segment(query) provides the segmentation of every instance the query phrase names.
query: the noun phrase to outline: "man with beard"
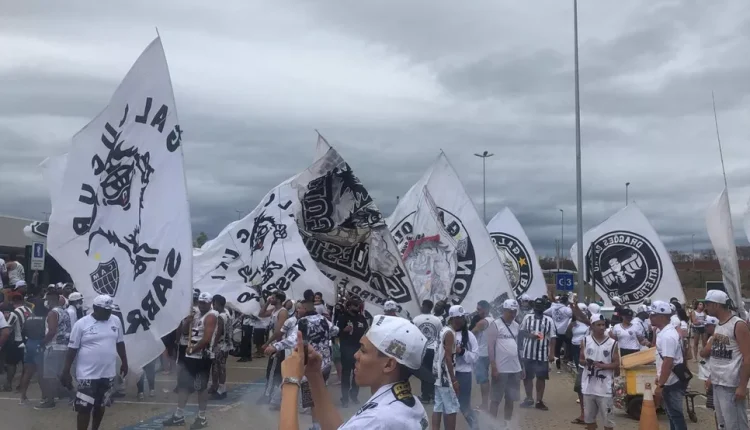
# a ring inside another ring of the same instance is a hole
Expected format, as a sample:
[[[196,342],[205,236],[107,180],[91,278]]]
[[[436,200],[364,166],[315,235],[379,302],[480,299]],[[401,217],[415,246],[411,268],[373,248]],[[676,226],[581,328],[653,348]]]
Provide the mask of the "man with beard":
[[[100,295],[94,299],[92,314],[81,318],[72,328],[64,367],[60,380],[65,387],[72,387],[71,367],[76,357],[76,379],[78,384],[75,402],[75,410],[77,414],[77,430],[87,430],[90,422],[93,430],[99,430],[104,415],[105,409],[117,371],[116,366],[117,354],[121,359],[120,374],[123,378],[128,372],[128,365],[121,322],[117,317],[112,315],[113,301],[109,295]]]
[[[178,402],[176,410],[171,418],[163,422],[164,427],[185,426],[184,410],[190,395],[194,392],[198,391],[198,416],[190,428],[194,430],[208,427],[206,415],[208,400],[208,394],[207,390],[214,356],[213,346],[215,341],[216,328],[218,324],[218,313],[211,310],[212,295],[204,292],[200,294],[198,301],[198,312],[189,321],[190,339],[187,348],[183,366],[178,376]]]
[[[354,355],[359,350],[361,337],[367,332],[369,325],[366,318],[361,311],[361,303],[357,298],[352,298],[346,304],[346,313],[342,314],[338,320],[342,368],[341,385],[341,403],[343,408],[347,408],[350,400],[357,404],[359,403],[358,395],[359,389],[356,380],[352,381],[352,373],[355,363]]]

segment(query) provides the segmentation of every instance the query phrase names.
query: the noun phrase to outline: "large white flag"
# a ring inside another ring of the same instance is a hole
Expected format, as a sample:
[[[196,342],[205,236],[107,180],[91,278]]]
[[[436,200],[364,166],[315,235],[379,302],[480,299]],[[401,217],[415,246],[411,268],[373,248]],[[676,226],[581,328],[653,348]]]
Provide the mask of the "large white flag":
[[[592,271],[597,292],[601,295],[606,305],[611,305],[610,297],[619,296],[625,305],[634,305],[642,303],[644,299],[669,301],[673,297],[684,303],[685,297],[681,284],[669,254],[649,221],[635,204],[630,204],[584,234],[584,279],[589,283]],[[574,244],[570,251],[571,259],[576,263],[577,248],[578,244]]]
[[[138,369],[151,361],[163,351],[162,337],[175,329],[191,307],[192,239],[181,145],[181,130],[178,122],[171,82],[161,41],[157,38],[143,52],[115,92],[106,108],[94,119],[73,137],[61,186],[51,189],[53,206],[49,229],[48,250],[70,275],[89,304],[97,294],[110,294],[119,307],[125,330],[125,339],[131,368]]]
[[[193,274],[194,287],[202,291],[224,296],[230,306],[247,315],[257,315],[260,310],[260,297],[266,292],[276,289],[284,292],[291,299],[302,299],[305,289],[322,292],[326,301],[330,303],[334,297],[332,282],[320,272],[306,249],[298,230],[294,217],[299,205],[296,191],[293,187],[295,176],[272,189],[255,209],[241,220],[232,222],[214,239],[207,242],[194,253]]]
[[[411,277],[420,302],[425,299],[435,301],[447,298],[454,304],[463,304],[473,310],[479,300],[486,300],[497,307],[507,298],[513,298],[513,293],[498,255],[482,220],[445,155],[441,153],[438,159],[421,179],[402,198],[388,221],[395,240],[405,257],[408,271]]]
[[[741,281],[735,242],[734,241],[733,225],[727,189],[725,188],[709,207],[706,216],[707,231],[721,268],[723,277],[723,282],[727,293],[736,306],[740,316],[744,319],[746,315],[741,292]]]
[[[487,226],[490,236],[503,262],[506,274],[516,297],[525,293],[535,298],[547,294],[547,286],[538,260],[534,250],[523,228],[511,210],[506,207],[495,215]]]
[[[368,307],[382,308],[386,300],[396,301],[405,316],[419,314],[419,308],[411,281],[401,259],[401,255],[382,214],[376,205],[372,197],[347,163],[323,138],[319,137],[316,152],[323,155],[320,160],[294,180],[301,204],[296,219],[305,244],[312,258],[318,266],[337,286],[360,296]]]

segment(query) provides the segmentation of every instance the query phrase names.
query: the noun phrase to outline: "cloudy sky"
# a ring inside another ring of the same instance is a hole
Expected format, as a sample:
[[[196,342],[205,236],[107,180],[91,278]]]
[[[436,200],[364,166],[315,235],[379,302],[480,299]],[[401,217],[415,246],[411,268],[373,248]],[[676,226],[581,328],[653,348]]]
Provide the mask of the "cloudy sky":
[[[458,2],[429,0],[347,2],[323,0],[251,1],[131,0],[122,4],[77,0],[0,0],[0,213],[38,219],[49,209],[49,199],[37,165],[47,156],[66,152],[69,138],[103,108],[120,80],[159,28],[169,62],[182,126],[194,231],[215,235],[241,211],[250,211],[269,188],[306,167],[313,160],[316,127],[341,151],[387,215],[443,148],[481,212],[483,170],[475,152],[489,151],[495,154],[487,163],[487,219],[507,204],[514,211],[540,254],[553,254],[560,227],[560,208],[565,210],[565,245],[570,246],[575,238],[575,153],[572,2],[559,0]],[[584,228],[592,227],[625,205],[625,182],[631,182],[629,198],[643,209],[669,248],[689,249],[693,233],[698,247],[708,247],[704,209],[723,188],[711,103],[711,90],[715,93],[738,244],[748,244],[740,227],[750,188],[749,150],[746,122],[750,112],[750,3],[744,0],[581,0],[579,10],[584,204]]]

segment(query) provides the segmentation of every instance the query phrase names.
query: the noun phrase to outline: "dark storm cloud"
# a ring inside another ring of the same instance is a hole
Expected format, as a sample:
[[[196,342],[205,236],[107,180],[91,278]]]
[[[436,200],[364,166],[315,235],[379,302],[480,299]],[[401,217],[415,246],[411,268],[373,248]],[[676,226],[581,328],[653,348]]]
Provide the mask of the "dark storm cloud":
[[[8,4],[0,23],[0,103],[0,170],[15,181],[0,181],[0,212],[37,218],[50,207],[37,165],[47,156],[64,152],[72,135],[102,109],[131,64],[153,36],[157,24],[163,36],[184,135],[184,149],[194,231],[214,235],[237,216],[236,210],[249,212],[269,189],[312,163],[318,128],[347,160],[386,215],[442,150],[446,152],[481,214],[482,204],[482,163],[473,153],[488,150],[496,155],[487,161],[487,217],[509,205],[525,228],[539,254],[552,254],[559,234],[560,208],[565,209],[565,249],[573,244],[575,232],[575,136],[573,110],[572,13],[570,2],[543,0],[528,4],[480,0],[464,4],[430,0],[343,3],[330,0],[284,4],[230,0],[221,8],[193,0],[154,3],[140,0],[121,5],[71,0],[64,9],[51,0]],[[738,243],[745,243],[738,220],[749,190],[745,121],[750,112],[750,58],[746,55],[750,30],[750,6],[741,1],[643,0],[628,2],[579,2],[584,210],[584,229],[591,228],[624,206],[624,182],[631,182],[630,199],[637,202],[669,247],[689,248],[694,233],[696,246],[706,244],[705,209],[722,188],[709,94],[716,92]]]

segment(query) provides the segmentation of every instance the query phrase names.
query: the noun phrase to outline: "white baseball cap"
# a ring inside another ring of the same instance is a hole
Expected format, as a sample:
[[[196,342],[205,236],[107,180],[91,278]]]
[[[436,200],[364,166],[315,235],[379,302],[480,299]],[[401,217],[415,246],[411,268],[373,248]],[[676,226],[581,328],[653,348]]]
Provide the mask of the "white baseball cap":
[[[112,310],[114,305],[113,300],[109,295],[104,294],[96,297],[93,302],[93,306],[102,308],[106,310]]]
[[[394,301],[390,300],[389,300],[384,303],[384,311],[388,312],[391,311],[396,311],[398,310],[398,306]]]
[[[380,352],[394,359],[399,363],[413,370],[418,370],[421,368],[423,359],[427,344],[427,339],[417,327],[406,319],[394,316],[378,315],[373,318],[373,324],[365,335],[368,339]]]
[[[662,301],[654,301],[649,311],[650,314],[667,315],[673,314],[672,305],[666,302]]]
[[[70,294],[68,298],[69,301],[74,301],[83,300],[83,297],[81,293],[77,292],[74,292]]]
[[[590,318],[590,322],[593,323],[599,321],[605,321],[605,317],[601,314],[597,313],[593,314],[592,314]]]
[[[646,305],[646,304],[642,304],[637,307],[636,312],[637,313],[645,312],[649,312],[649,306]]]
[[[523,293],[519,298],[520,301],[532,301],[532,299],[530,295]]]
[[[212,301],[213,296],[209,293],[207,292],[203,292],[202,294],[201,292],[198,298],[198,301],[201,302],[207,303],[211,303]]]
[[[502,308],[507,310],[516,311],[519,309],[519,305],[517,301],[513,299],[508,299],[503,302]]]
[[[462,317],[466,315],[467,315],[467,313],[461,305],[454,305],[449,308],[449,318],[458,317]]]
[[[729,303],[730,299],[727,293],[723,291],[719,290],[711,290],[707,292],[705,300],[707,302],[717,303],[719,304],[726,305]]]
[[[598,304],[594,303],[590,303],[588,306],[588,311],[592,314],[597,314],[599,313],[601,308],[600,307]]]
[[[580,309],[579,310],[583,311],[587,310],[587,307],[585,303],[580,302],[576,304],[578,305],[576,306]]]
[[[22,288],[27,286],[26,282],[23,280],[17,280],[14,285],[14,289]]]
[[[707,316],[705,322],[706,325],[715,325],[719,324],[719,322],[718,318],[711,316]]]

